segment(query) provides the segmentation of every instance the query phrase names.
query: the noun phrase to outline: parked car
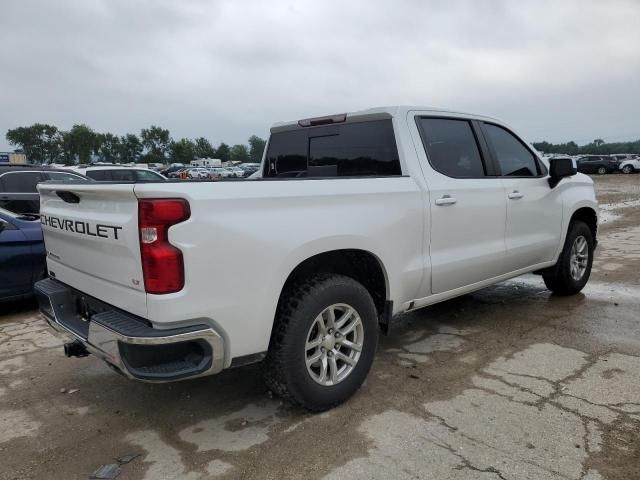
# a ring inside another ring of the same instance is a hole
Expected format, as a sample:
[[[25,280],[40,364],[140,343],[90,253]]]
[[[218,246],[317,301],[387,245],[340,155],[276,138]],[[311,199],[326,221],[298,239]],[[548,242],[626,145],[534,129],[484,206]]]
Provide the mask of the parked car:
[[[640,172],[640,155],[635,157],[629,158],[621,160],[619,167],[620,171],[625,174],[628,174],[636,172]]]
[[[97,167],[89,167],[77,171],[96,181],[111,181],[134,182],[157,182],[167,180],[167,178],[161,174],[150,169],[129,167],[105,166],[99,166]]]
[[[625,160],[640,158],[640,154],[612,154],[611,157],[621,162]]]
[[[162,170],[161,171],[160,173],[169,178],[179,178],[175,175],[171,175],[177,172],[186,168],[184,164],[178,163],[174,163],[166,169]]]
[[[197,167],[195,168],[191,168],[186,171],[186,177],[190,179],[206,179],[210,178],[210,172],[205,168],[201,167]]]
[[[243,177],[248,177],[258,170],[259,168],[259,164],[240,164],[239,167],[243,172]]]
[[[46,276],[45,250],[42,231],[40,224],[39,216],[34,214],[16,214],[0,207],[0,301],[13,300],[29,296],[33,293],[33,284]]]
[[[236,166],[232,167],[227,167],[227,171],[228,170],[232,173],[231,177],[241,178],[245,176],[245,174],[244,170]]]
[[[590,173],[605,174],[617,171],[619,167],[619,161],[612,157],[605,155],[585,155],[577,158],[577,167],[579,172],[584,173]]]
[[[170,179],[185,178],[186,176],[186,171],[189,169],[185,167],[180,167],[182,168],[175,169],[166,174],[166,176]]]
[[[235,173],[224,167],[209,167],[209,171],[214,173],[220,177],[221,178],[226,178],[235,177],[236,175]]]
[[[407,107],[390,107],[277,124],[272,130],[259,180],[228,183],[214,189],[198,184],[79,185],[65,190],[80,197],[89,191],[102,201],[69,204],[57,195],[60,185],[40,184],[48,266],[57,275],[36,284],[41,310],[53,326],[70,334],[77,354],[95,353],[129,378],[150,381],[169,381],[218,373],[224,369],[264,360],[265,379],[272,391],[312,411],[322,411],[342,403],[364,382],[376,353],[379,330],[388,331],[392,316],[456,297],[528,272],[540,273],[548,289],[560,296],[579,293],[589,280],[597,232],[597,204],[592,178],[578,173],[570,159],[541,160],[530,145],[500,121],[481,116]],[[104,234],[100,239],[65,228],[60,219],[73,219]]]
[[[88,181],[87,178],[74,172],[60,169],[50,169],[46,167],[32,166],[22,166],[0,166],[0,207],[16,213],[38,213],[40,206],[39,194],[36,187],[38,183],[50,180],[63,181]]]

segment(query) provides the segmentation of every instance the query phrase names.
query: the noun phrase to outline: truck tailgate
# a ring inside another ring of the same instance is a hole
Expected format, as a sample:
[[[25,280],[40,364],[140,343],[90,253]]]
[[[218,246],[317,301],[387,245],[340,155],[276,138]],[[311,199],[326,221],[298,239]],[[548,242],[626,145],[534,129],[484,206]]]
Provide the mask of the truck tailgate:
[[[147,312],[139,244],[137,199],[134,193],[134,184],[47,184],[39,184],[41,203],[41,220],[47,253],[47,262],[50,273],[58,280],[107,303],[115,305],[137,315],[145,317]]]

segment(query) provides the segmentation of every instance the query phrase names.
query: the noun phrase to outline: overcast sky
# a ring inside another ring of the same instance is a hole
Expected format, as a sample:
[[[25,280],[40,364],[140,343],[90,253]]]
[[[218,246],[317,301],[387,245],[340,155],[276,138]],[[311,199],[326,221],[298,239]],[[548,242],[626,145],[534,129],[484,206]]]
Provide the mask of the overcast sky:
[[[9,148],[4,137],[7,129],[42,121],[68,130],[74,123],[86,123],[96,130],[123,134],[156,124],[170,129],[173,138],[205,136],[213,142],[242,143],[253,133],[266,137],[272,122],[394,104],[428,105],[496,116],[511,124],[530,140],[575,141],[583,144],[599,136],[611,141],[640,138],[640,0],[394,1],[245,1],[10,0],[0,1],[0,151]]]

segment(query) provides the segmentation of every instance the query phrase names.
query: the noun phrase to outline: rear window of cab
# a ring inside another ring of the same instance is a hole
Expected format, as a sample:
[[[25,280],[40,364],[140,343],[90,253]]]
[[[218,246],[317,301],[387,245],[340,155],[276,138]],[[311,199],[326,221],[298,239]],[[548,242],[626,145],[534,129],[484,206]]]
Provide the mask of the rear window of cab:
[[[390,119],[354,123],[334,124],[320,127],[306,128],[274,133],[270,138],[265,165],[264,178],[313,178],[387,176],[398,176],[402,174],[392,123]]]

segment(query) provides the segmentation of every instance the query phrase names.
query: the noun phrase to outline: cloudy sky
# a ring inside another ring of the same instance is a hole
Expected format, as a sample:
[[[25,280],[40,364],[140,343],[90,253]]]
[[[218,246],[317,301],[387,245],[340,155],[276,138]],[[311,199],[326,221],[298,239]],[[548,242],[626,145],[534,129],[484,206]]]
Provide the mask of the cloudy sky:
[[[265,137],[272,122],[391,104],[418,104],[485,114],[506,120],[532,141],[538,140],[587,142],[598,136],[610,141],[640,138],[640,0],[559,0],[415,1],[387,0],[289,1],[81,0],[1,1],[0,7],[0,151],[9,148],[3,136],[9,128],[41,121],[67,129],[75,123],[85,123],[97,130],[122,134],[157,124],[170,129],[173,138],[204,136],[215,142],[240,143],[254,133]]]

